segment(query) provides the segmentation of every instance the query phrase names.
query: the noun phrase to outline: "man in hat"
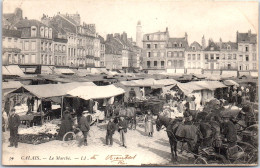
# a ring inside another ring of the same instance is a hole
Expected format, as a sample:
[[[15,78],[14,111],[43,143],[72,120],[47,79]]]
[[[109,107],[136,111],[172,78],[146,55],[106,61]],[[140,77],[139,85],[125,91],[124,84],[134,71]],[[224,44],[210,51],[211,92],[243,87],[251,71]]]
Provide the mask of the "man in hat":
[[[11,147],[15,146],[16,149],[18,146],[18,128],[20,124],[20,119],[19,115],[15,114],[15,109],[12,109],[10,113],[9,121],[10,135],[10,143],[9,147]]]
[[[119,128],[118,130],[120,134],[120,140],[123,148],[124,146],[126,149],[126,139],[125,134],[127,131],[127,123],[126,119],[122,116],[120,116],[119,122],[118,124]]]
[[[236,145],[237,137],[237,131],[235,125],[230,120],[230,116],[226,115],[225,115],[221,118],[223,118],[223,122],[221,131],[224,136],[226,143],[227,141],[228,147],[232,147]]]
[[[84,136],[84,146],[87,146],[87,134],[90,129],[90,124],[88,120],[87,119],[88,111],[84,111],[82,114],[82,117],[80,118],[79,127],[82,132]],[[81,145],[80,143],[79,146]]]
[[[114,118],[112,116],[109,120],[108,125],[107,123],[107,128],[106,141],[106,145],[109,145],[109,143],[112,147],[113,143],[113,137],[112,137],[116,129],[116,126],[114,122],[113,121]]]

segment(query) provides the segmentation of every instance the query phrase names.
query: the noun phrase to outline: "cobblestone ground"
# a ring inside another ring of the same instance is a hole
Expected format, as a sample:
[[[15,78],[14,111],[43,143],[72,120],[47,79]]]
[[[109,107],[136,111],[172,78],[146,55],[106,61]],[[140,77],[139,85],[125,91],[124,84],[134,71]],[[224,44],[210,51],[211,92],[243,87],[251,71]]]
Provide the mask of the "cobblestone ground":
[[[182,164],[192,164],[194,160],[193,156],[185,152],[180,153],[178,162],[172,163],[171,160],[170,147],[168,142],[168,138],[165,131],[162,130],[158,132],[156,130],[153,137],[147,137],[143,127],[137,126],[137,130],[128,130],[126,134],[127,140],[127,148],[121,147],[120,144],[120,137],[118,131],[113,135],[114,141],[113,146],[105,146],[106,124],[101,122],[98,126],[91,126],[91,137],[88,138],[88,146],[83,146],[79,147],[76,143],[73,145],[69,145],[61,141],[56,140],[36,145],[20,143],[18,148],[12,148],[8,147],[9,143],[8,141],[9,135],[8,131],[3,134],[3,146],[2,144],[3,152],[3,164],[14,165],[27,165],[25,164],[39,165],[43,164],[50,165],[128,165],[157,164],[161,165]],[[120,158],[124,156],[124,160]]]

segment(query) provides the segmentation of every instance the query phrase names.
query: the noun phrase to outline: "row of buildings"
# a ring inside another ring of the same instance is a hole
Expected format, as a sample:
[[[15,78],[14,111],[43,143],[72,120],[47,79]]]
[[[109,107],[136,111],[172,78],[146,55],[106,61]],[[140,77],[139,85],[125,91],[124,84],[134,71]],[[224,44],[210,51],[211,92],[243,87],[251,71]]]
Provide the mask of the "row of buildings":
[[[141,50],[136,46],[132,39],[128,38],[126,32],[121,35],[115,33],[115,36],[108,35],[109,39],[105,40],[104,38],[97,34],[95,25],[91,24],[81,23],[81,18],[79,14],[63,14],[59,13],[51,18],[44,14],[43,15],[40,21],[23,18],[23,11],[19,8],[17,8],[14,13],[7,14],[3,14],[3,27],[2,31],[3,37],[3,48],[2,55],[3,65],[13,64],[24,65],[42,65],[63,66],[88,68],[95,67],[105,67],[108,69],[124,69],[127,71],[139,67],[139,59],[141,55]]]
[[[257,65],[258,61],[257,56],[257,34],[252,34],[250,29],[247,33],[241,33],[237,32],[236,42],[223,42],[221,38],[220,38],[219,42],[215,42],[210,38],[207,46],[204,35],[201,40],[201,44],[195,41],[189,45],[188,40],[188,36],[186,32],[184,37],[178,38],[172,38],[169,36],[168,27],[165,32],[158,32],[146,34],[143,37],[143,50],[142,54],[143,60],[143,69],[150,71],[156,70],[157,72],[164,71],[175,73],[179,73],[196,72],[200,73],[202,70],[217,71],[225,70],[248,71],[257,71]]]
[[[117,33],[107,35],[106,39],[97,34],[95,24],[88,24],[81,22],[81,18],[79,14],[62,14],[58,13],[52,17],[43,14],[41,21],[23,18],[23,11],[18,7],[14,13],[7,14],[3,14],[2,27],[3,44],[2,57],[3,65],[11,64],[26,65],[48,65],[89,68],[94,67],[104,67],[110,70],[122,70],[127,71],[142,70],[159,72],[178,73],[183,73],[209,71],[233,70],[240,71],[256,71],[258,66],[257,49],[257,35],[250,32],[250,30],[246,33],[241,33],[237,32],[236,42],[223,42],[220,38],[219,42],[215,42],[209,38],[207,46],[204,35],[200,43],[195,41],[190,44],[188,42],[188,36],[187,32],[182,38],[171,38],[167,27],[165,31],[146,34],[142,35],[142,26],[140,20],[137,24],[136,29],[136,42],[129,38],[125,32],[121,34]]]

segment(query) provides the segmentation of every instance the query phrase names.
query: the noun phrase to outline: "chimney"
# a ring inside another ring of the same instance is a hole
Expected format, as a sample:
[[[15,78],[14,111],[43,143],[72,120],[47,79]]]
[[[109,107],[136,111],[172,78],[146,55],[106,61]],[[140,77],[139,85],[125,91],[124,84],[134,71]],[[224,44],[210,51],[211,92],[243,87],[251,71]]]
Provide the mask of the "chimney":
[[[222,39],[221,37],[219,41],[220,47],[221,49],[222,47]]]
[[[203,34],[202,41],[202,49],[205,49],[206,48],[206,44],[204,35]]]
[[[186,31],[185,34],[185,40],[188,40],[188,36]]]
[[[127,40],[127,33],[123,32],[122,36],[121,34],[122,40],[126,42]]]
[[[251,28],[248,32],[248,35],[250,38],[251,34]]]
[[[168,32],[168,27],[166,27],[166,32]]]

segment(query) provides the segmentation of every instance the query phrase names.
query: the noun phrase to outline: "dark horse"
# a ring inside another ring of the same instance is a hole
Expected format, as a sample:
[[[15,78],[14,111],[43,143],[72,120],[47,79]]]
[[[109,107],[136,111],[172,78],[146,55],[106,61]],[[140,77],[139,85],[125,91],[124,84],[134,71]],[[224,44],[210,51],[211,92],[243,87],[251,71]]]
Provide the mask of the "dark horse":
[[[190,152],[191,152],[196,155],[198,154],[198,146],[199,148],[198,142],[200,138],[201,135],[199,130],[198,129],[195,125],[189,125],[189,130],[192,135],[187,137],[184,136],[184,137],[179,136],[180,129],[184,130],[183,128],[179,128],[184,126],[180,120],[181,119],[173,119],[158,115],[157,117],[156,124],[157,132],[158,130],[159,132],[163,125],[164,126],[166,127],[166,131],[168,136],[171,149],[172,161],[177,161],[177,142],[186,142],[189,148]]]

